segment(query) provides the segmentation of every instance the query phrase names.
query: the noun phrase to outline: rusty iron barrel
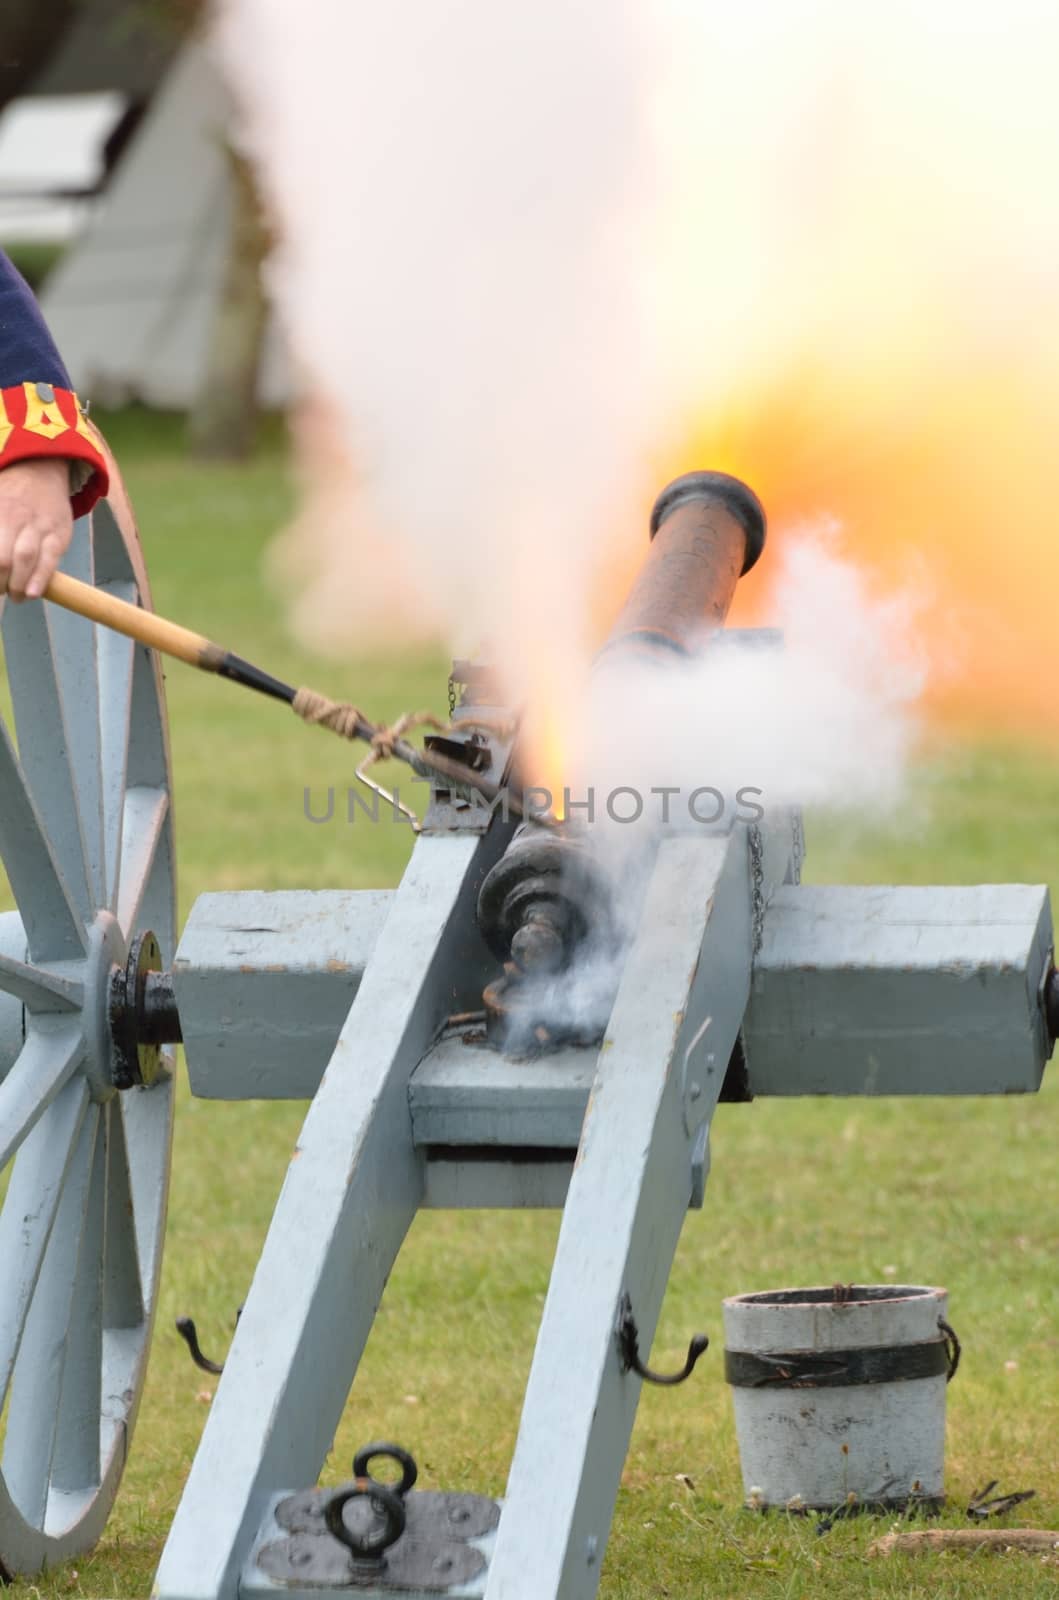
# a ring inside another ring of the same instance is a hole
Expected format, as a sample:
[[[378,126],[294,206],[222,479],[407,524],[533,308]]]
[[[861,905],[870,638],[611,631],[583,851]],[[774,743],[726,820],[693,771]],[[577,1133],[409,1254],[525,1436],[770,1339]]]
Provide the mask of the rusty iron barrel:
[[[713,631],[723,626],[739,577],[751,569],[762,552],[766,534],[765,512],[755,494],[740,480],[719,472],[697,471],[676,479],[658,496],[651,516],[649,552],[623,608],[599,656],[630,650],[693,655]]]

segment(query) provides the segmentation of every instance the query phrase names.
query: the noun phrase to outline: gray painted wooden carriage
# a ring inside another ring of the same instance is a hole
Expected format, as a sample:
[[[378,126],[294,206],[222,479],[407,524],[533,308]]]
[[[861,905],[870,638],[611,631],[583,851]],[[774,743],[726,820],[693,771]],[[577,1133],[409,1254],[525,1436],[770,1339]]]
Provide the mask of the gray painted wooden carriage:
[[[0,918],[0,1157],[10,1171],[0,1223],[0,1360],[6,1405],[0,1480],[0,1557],[8,1571],[32,1572],[97,1540],[118,1487],[142,1390],[165,1222],[174,1062],[163,1019],[178,1014],[193,1092],[214,1098],[313,1097],[158,1574],[156,1594],[170,1600],[319,1595],[320,1588],[533,1600],[594,1595],[652,1334],[686,1209],[703,1205],[712,1112],[720,1096],[1034,1092],[1051,1049],[1055,1006],[1050,909],[1043,887],[813,889],[799,885],[802,844],[798,814],[663,830],[650,847],[635,938],[621,956],[603,1042],[568,1037],[534,1060],[449,1020],[479,1009],[504,953],[557,948],[580,913],[532,851],[533,899],[518,902],[512,822],[437,793],[397,891],[204,895],[176,945],[169,759],[161,671],[146,648],[40,603],[4,609],[2,628],[17,743],[0,727],[0,850],[18,908]],[[335,1534],[315,1485],[400,1243],[418,1207],[566,1207],[503,1509],[404,1496],[405,1535],[394,1536],[383,1491],[359,1489],[383,1535]],[[140,550],[120,487],[79,530],[66,567],[88,581],[150,605]],[[729,492],[700,481],[655,517],[656,549],[683,515],[743,548],[749,527]],[[469,732],[479,708],[468,701],[456,711],[483,771],[502,781],[511,744]],[[515,916],[515,928],[482,922],[483,883],[498,872]]]

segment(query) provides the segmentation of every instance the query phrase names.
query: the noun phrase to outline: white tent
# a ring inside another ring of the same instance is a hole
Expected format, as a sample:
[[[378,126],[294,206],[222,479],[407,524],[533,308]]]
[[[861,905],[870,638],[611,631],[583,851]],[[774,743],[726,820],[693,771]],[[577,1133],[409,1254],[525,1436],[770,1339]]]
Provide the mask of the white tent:
[[[204,44],[193,41],[176,58],[86,226],[45,283],[40,300],[79,394],[109,405],[135,398],[157,407],[183,409],[193,404],[201,389],[224,266],[230,223],[230,183],[224,140],[230,117],[229,100]],[[287,396],[286,364],[274,328],[267,338],[260,397],[269,406],[282,406]]]
[[[85,198],[98,188],[104,176],[104,143],[120,121],[128,102],[118,90],[100,92],[23,96],[9,103],[0,114],[0,239],[7,241],[65,241],[83,226],[92,202]]]

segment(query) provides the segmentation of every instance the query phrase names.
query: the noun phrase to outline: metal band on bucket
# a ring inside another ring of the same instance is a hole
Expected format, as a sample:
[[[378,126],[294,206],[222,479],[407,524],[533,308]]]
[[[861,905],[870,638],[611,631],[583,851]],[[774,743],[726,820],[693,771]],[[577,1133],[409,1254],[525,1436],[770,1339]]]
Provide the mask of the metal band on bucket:
[[[725,1377],[730,1385],[746,1388],[807,1388],[857,1386],[950,1376],[954,1365],[951,1350],[945,1338],[920,1343],[841,1350],[759,1353],[725,1350]]]

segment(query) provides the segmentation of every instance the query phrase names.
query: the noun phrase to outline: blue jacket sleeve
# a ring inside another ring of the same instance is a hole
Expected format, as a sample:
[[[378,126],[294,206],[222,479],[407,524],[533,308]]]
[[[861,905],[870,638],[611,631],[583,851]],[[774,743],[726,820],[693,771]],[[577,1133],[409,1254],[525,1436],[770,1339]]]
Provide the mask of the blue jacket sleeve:
[[[70,379],[31,290],[7,256],[0,250],[0,389],[14,386],[28,380],[47,383],[66,390],[71,388]]]
[[[79,464],[71,473],[71,500],[75,515],[82,515],[107,491],[109,474],[105,449],[72,390],[68,374],[32,292],[7,256],[0,250],[0,470],[21,461],[51,457]]]

